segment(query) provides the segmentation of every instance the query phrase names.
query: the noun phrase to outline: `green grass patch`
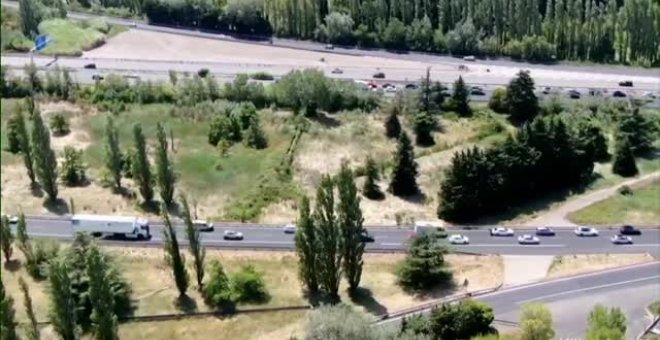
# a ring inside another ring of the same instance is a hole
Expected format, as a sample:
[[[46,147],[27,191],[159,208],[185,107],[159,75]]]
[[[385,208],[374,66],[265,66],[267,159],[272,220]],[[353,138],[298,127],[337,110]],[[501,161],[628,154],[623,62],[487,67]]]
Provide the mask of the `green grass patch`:
[[[648,306],[648,310],[652,313],[657,316],[660,315],[660,301],[656,301],[654,302]]]
[[[583,224],[615,224],[626,223],[647,225],[652,224],[656,224],[660,219],[660,186],[660,182],[656,182],[648,186],[637,189],[633,189],[632,195],[618,195],[597,203],[575,212],[571,213],[568,217],[572,222]]]
[[[84,25],[72,21],[61,19],[50,19],[42,22],[39,26],[39,32],[50,36],[54,41],[41,52],[45,54],[54,55],[81,56],[83,52],[99,46],[105,43],[106,35],[92,26],[84,28]]]

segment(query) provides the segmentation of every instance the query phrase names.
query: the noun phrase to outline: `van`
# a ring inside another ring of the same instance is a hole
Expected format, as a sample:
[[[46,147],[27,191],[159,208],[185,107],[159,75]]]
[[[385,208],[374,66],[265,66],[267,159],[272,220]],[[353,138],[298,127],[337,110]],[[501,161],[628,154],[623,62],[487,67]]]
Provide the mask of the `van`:
[[[435,238],[445,238],[448,236],[444,227],[441,222],[426,221],[416,221],[414,225],[414,235],[416,236],[429,235]]]
[[[468,61],[474,61],[477,59],[473,56],[465,56],[463,59],[463,60]]]

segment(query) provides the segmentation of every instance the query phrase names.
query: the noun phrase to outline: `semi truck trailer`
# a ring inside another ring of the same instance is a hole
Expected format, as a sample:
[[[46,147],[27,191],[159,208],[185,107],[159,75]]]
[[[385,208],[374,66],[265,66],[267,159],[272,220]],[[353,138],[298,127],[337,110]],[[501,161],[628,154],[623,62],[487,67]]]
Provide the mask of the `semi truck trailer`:
[[[85,232],[90,234],[95,237],[105,237],[109,236],[118,237],[123,237],[129,239],[146,240],[151,238],[150,230],[148,220],[132,216],[114,216],[92,215],[73,215],[71,218],[71,223],[74,234],[80,232]]]

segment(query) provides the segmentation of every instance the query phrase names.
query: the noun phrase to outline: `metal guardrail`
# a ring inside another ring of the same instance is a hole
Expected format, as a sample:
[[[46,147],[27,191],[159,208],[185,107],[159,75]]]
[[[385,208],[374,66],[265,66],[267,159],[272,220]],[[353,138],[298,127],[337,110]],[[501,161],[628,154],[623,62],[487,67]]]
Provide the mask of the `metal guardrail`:
[[[651,323],[635,338],[639,340],[643,339],[646,335],[650,334],[653,329],[657,326],[660,326],[660,314],[659,316],[655,316],[655,317]]]

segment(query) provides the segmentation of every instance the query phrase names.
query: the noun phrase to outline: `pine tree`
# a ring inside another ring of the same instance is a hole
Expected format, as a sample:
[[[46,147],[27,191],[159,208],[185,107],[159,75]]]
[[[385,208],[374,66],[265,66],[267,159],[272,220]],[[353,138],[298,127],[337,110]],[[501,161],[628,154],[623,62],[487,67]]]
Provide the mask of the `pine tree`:
[[[413,147],[407,134],[402,130],[398,142],[397,149],[394,155],[394,166],[392,172],[391,179],[389,187],[389,191],[396,196],[411,196],[419,193],[419,189],[416,182],[416,177],[418,173],[417,164],[415,161]]]
[[[29,324],[25,328],[25,332],[29,340],[40,340],[40,332],[38,326],[37,320],[34,312],[32,300],[30,295],[29,288],[27,284],[22,277],[19,277],[19,286],[22,292],[24,300],[24,305],[28,319],[29,319]]]
[[[420,83],[420,87],[418,91],[418,110],[422,112],[429,113],[434,113],[437,109],[435,100],[433,93],[433,86],[430,77],[430,68],[427,68],[425,76],[421,79]]]
[[[380,180],[380,176],[379,171],[373,158],[367,157],[365,168],[366,178],[364,182],[362,191],[364,196],[368,198],[373,200],[382,198],[383,194],[377,182]]]
[[[50,145],[50,135],[48,130],[43,121],[40,113],[37,111],[32,116],[33,122],[32,139],[32,143],[34,154],[34,161],[36,168],[36,174],[42,188],[47,194],[50,201],[56,200],[58,195],[57,180],[57,162],[55,154]]]
[[[395,105],[390,110],[390,112],[386,120],[384,126],[385,124],[386,136],[389,138],[398,138],[402,130],[401,125],[398,118],[399,110]]]
[[[427,111],[420,111],[415,115],[414,122],[414,126],[413,126],[416,138],[416,144],[422,146],[430,146],[435,144],[432,134],[437,125],[435,118],[432,114]]]
[[[165,225],[164,232],[164,244],[166,255],[166,259],[172,270],[175,281],[180,297],[186,296],[186,292],[189,283],[189,279],[185,264],[185,258],[180,252],[177,235],[171,222],[167,210],[167,208],[164,203],[161,207],[161,214]]]
[[[461,75],[458,79],[454,84],[451,100],[454,109],[460,116],[465,117],[471,116],[472,112],[469,103],[469,91]]]
[[[86,271],[89,283],[89,296],[93,310],[91,318],[93,325],[93,331],[95,339],[100,340],[116,340],[119,338],[117,332],[118,325],[116,316],[114,310],[114,301],[112,281],[108,274],[110,270],[107,260],[97,247],[94,246],[89,249],[86,260]]]
[[[299,277],[309,294],[312,295],[318,291],[317,255],[317,243],[316,230],[313,218],[310,214],[310,203],[307,196],[303,196],[300,203],[299,210],[299,215],[297,223],[297,231],[295,235],[295,242],[298,259]]]
[[[79,333],[76,321],[76,311],[78,307],[74,298],[74,292],[71,279],[69,275],[69,268],[64,259],[57,258],[49,263],[49,273],[48,277],[50,288],[49,294],[50,296],[50,306],[49,317],[55,331],[63,339],[74,340],[79,338]]]
[[[628,141],[635,155],[641,155],[652,149],[653,140],[653,124],[641,112],[640,114],[638,107],[632,110],[628,110],[619,113],[617,117],[618,121],[616,134],[616,138],[619,139],[626,138]]]
[[[106,168],[112,176],[115,189],[121,188],[122,168],[122,156],[119,145],[119,139],[118,132],[114,124],[112,117],[108,115],[105,131],[105,137],[106,141],[105,150],[105,158]]]
[[[26,37],[32,37],[38,33],[38,26],[41,21],[41,14],[42,12],[39,7],[39,2],[35,0],[19,0],[19,11],[21,19],[21,29],[23,33]]]
[[[156,176],[159,188],[160,196],[167,207],[171,206],[173,202],[176,178],[174,173],[173,166],[168,154],[168,145],[167,138],[163,126],[159,123],[157,126],[157,137],[158,143],[156,151],[156,166],[157,176]]]
[[[318,271],[318,278],[319,284],[323,292],[329,297],[331,301],[339,301],[338,293],[341,276],[342,254],[342,241],[341,234],[335,212],[334,183],[333,179],[329,175],[324,175],[317,190],[316,199],[316,206],[313,218],[316,225],[317,249],[317,260],[316,267]]]
[[[0,243],[5,261],[7,264],[10,260],[13,252],[13,248],[12,244],[14,239],[11,229],[8,217],[3,215],[1,219],[0,230]]]
[[[264,131],[262,130],[258,116],[252,116],[249,123],[247,131],[244,137],[245,144],[250,147],[256,149],[262,149],[267,148],[268,144]]]
[[[354,293],[359,285],[361,279],[363,263],[362,257],[364,253],[365,245],[362,241],[362,236],[365,231],[363,224],[364,220],[360,206],[360,200],[352,171],[348,167],[347,163],[343,163],[337,179],[337,185],[339,200],[337,215],[337,221],[341,229],[342,238],[343,262],[343,272],[349,285],[349,292]]]
[[[3,340],[18,340],[19,338],[16,332],[15,312],[13,304],[13,298],[6,293],[4,283],[0,281],[0,334]]]
[[[204,271],[205,249],[202,245],[200,231],[194,226],[188,202],[184,194],[180,194],[180,201],[182,209],[182,217],[186,226],[186,233],[189,245],[189,249],[190,253],[193,257],[197,283],[199,291],[203,288]]]
[[[622,139],[617,142],[617,146],[612,167],[613,173],[617,174],[623,177],[631,177],[636,175],[639,173],[634,156],[630,143],[624,136]]]
[[[16,116],[17,130],[19,134],[20,149],[23,155],[23,159],[27,172],[29,178],[32,185],[36,184],[36,181],[34,169],[33,150],[30,142],[30,138],[24,116],[23,117],[22,111],[17,111]]]
[[[507,88],[507,95],[508,111],[513,122],[520,123],[531,121],[537,116],[539,109],[538,99],[534,92],[534,82],[528,71],[520,71],[514,79],[512,79]]]
[[[153,199],[153,180],[151,172],[151,166],[147,154],[145,137],[142,131],[141,125],[139,123],[134,125],[133,129],[134,145],[134,157],[131,169],[133,178],[138,185],[140,193],[145,203],[150,203]]]
[[[19,129],[20,121],[22,119],[22,115],[20,109],[8,119],[7,124],[7,151],[16,154],[21,151],[21,137]]]

